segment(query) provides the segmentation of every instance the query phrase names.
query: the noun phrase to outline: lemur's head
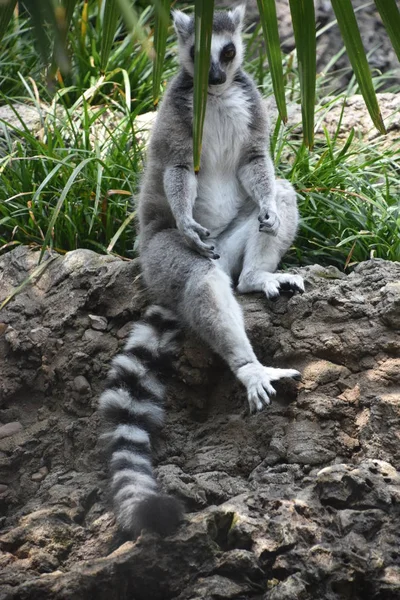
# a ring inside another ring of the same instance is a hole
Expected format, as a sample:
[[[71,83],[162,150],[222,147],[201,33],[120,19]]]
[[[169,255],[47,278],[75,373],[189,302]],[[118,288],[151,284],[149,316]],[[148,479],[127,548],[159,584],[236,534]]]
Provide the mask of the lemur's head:
[[[225,87],[229,86],[242,63],[243,57],[243,45],[241,33],[245,11],[245,5],[240,5],[230,11],[218,11],[214,13],[209,76],[209,85],[214,92],[222,91]],[[194,58],[195,28],[194,17],[175,9],[173,13],[174,26],[178,38],[180,63],[193,77],[194,71]]]

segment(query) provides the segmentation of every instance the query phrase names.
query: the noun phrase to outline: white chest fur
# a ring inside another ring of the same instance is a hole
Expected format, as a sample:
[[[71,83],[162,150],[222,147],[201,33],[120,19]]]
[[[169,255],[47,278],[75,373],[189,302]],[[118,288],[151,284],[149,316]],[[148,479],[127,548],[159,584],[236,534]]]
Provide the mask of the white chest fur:
[[[204,127],[201,166],[198,178],[198,195],[194,209],[194,218],[204,226],[211,230],[212,234],[216,235],[226,227],[236,215],[246,196],[239,182],[237,175],[238,167],[243,148],[249,136],[249,123],[251,117],[247,98],[243,90],[238,86],[234,85],[219,96],[209,95]]]

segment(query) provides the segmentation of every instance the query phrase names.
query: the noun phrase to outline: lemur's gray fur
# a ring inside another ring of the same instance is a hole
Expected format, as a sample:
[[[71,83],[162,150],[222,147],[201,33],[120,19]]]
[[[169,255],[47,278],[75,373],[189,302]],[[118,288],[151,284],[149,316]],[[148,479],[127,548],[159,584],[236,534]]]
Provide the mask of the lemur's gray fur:
[[[107,391],[101,396],[101,409],[112,425],[105,435],[111,456],[112,490],[116,515],[120,528],[134,535],[146,528],[165,533],[174,530],[181,517],[181,506],[174,498],[160,494],[152,470],[150,452],[150,437],[162,421],[163,386],[155,379],[158,368],[175,350],[178,324],[194,330],[226,361],[235,375],[245,385],[251,412],[261,410],[275,393],[272,382],[284,377],[299,377],[297,370],[264,367],[257,359],[246,334],[241,310],[232,292],[232,282],[237,283],[238,293],[263,292],[269,298],[278,295],[282,287],[301,292],[305,289],[300,275],[274,273],[281,258],[293,241],[299,223],[295,192],[288,181],[275,179],[274,168],[268,151],[269,143],[268,121],[262,101],[253,81],[241,68],[243,53],[241,31],[245,7],[240,6],[229,12],[217,12],[214,17],[207,107],[205,119],[200,173],[194,174],[192,146],[193,67],[194,19],[179,11],[174,11],[174,24],[178,38],[181,69],[169,86],[158,113],[151,137],[139,204],[140,253],[144,279],[151,295],[160,306],[150,308],[143,322],[135,325],[123,353],[114,359]]]

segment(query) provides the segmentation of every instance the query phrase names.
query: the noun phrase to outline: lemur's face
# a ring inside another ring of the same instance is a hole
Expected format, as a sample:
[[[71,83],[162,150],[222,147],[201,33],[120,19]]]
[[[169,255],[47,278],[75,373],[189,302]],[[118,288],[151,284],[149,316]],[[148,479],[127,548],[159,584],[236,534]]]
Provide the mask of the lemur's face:
[[[243,60],[243,45],[241,33],[245,10],[245,6],[241,5],[228,12],[216,12],[214,16],[212,38],[209,77],[209,90],[212,94],[221,92],[230,85]],[[173,11],[174,26],[178,37],[180,64],[193,76],[194,74],[194,55],[195,51],[194,18],[180,11]]]

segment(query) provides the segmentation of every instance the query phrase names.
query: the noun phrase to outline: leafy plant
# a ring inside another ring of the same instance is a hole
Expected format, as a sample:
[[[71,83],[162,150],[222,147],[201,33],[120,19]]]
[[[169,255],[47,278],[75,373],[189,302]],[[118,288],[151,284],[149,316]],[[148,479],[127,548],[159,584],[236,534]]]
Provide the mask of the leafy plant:
[[[13,128],[0,122],[0,253],[22,244],[28,244],[42,250],[49,246],[60,252],[82,247],[127,258],[134,257],[135,226],[133,197],[136,193],[142,166],[143,135],[138,114],[148,108],[152,90],[151,69],[141,76],[145,101],[137,103],[129,74],[117,82],[116,74],[105,77],[94,71],[88,79],[83,77],[86,55],[83,50],[82,67],[76,67],[75,86],[60,87],[51,99],[46,87],[37,87],[33,78],[19,78],[24,105],[28,99],[36,108],[40,121],[37,132],[22,120]],[[340,139],[338,132],[318,136],[313,153],[308,152],[299,134],[298,123],[285,127],[279,118],[272,135],[272,149],[278,176],[289,178],[297,188],[302,222],[296,242],[285,262],[299,264],[313,263],[334,264],[341,268],[373,256],[400,261],[399,168],[399,149],[394,146],[382,150],[378,143],[364,142],[350,132],[347,140]],[[266,67],[263,54],[257,56],[258,30],[247,36],[247,54],[245,67],[253,76],[266,95],[273,97],[272,73]],[[345,93],[325,100],[325,90],[332,76],[329,71],[316,80],[316,116],[318,120],[335,105],[340,106],[345,102]],[[283,62],[287,97],[297,104],[301,94],[297,65],[289,55]],[[167,38],[165,72],[172,73],[176,68],[175,39]],[[93,34],[91,45],[94,55],[99,55],[100,40]],[[0,96],[1,101],[18,110],[15,100]],[[110,61],[118,52],[123,40],[111,48]],[[356,84],[353,78],[347,91],[349,95],[354,93]],[[80,21],[74,18],[71,26],[80,29]],[[373,80],[374,87],[379,88],[381,77]],[[30,44],[24,42],[23,51],[29,53]],[[136,72],[140,70],[141,63],[135,63]],[[12,67],[24,66],[25,60]]]
[[[314,107],[316,72],[315,18],[313,0],[289,0],[299,63],[303,128],[305,142],[311,149],[314,139]],[[381,133],[385,131],[361,38],[351,0],[331,0],[350,60],[359,86],[374,124]],[[206,102],[207,70],[209,52],[208,43],[211,33],[214,0],[195,0],[196,37],[196,52],[198,59],[195,68],[194,93],[195,103],[194,126],[194,146],[195,170],[199,168],[202,128]],[[66,55],[63,44],[65,33],[69,26],[77,0],[24,0],[30,13],[37,33],[37,37],[43,56],[46,56],[47,43],[43,33],[44,23],[48,24],[50,35],[54,42],[53,58],[66,71]],[[138,19],[138,15],[130,0],[98,0],[99,11],[103,16],[100,60],[101,68],[105,70],[114,37],[118,28],[119,15],[123,16],[129,32],[145,45],[147,37]],[[284,123],[287,117],[281,56],[275,6],[275,0],[257,0],[273,81],[273,86],[279,112]],[[171,6],[171,0],[153,0],[156,8],[155,25],[156,58],[154,62],[154,102],[158,101],[168,22],[166,18]],[[395,0],[374,0],[397,55],[400,60],[400,13]],[[5,32],[18,0],[0,0],[0,39]],[[83,4],[86,18],[88,14],[88,0]],[[149,3],[143,1],[139,6],[139,12]],[[85,31],[85,21],[82,21],[82,36]]]

